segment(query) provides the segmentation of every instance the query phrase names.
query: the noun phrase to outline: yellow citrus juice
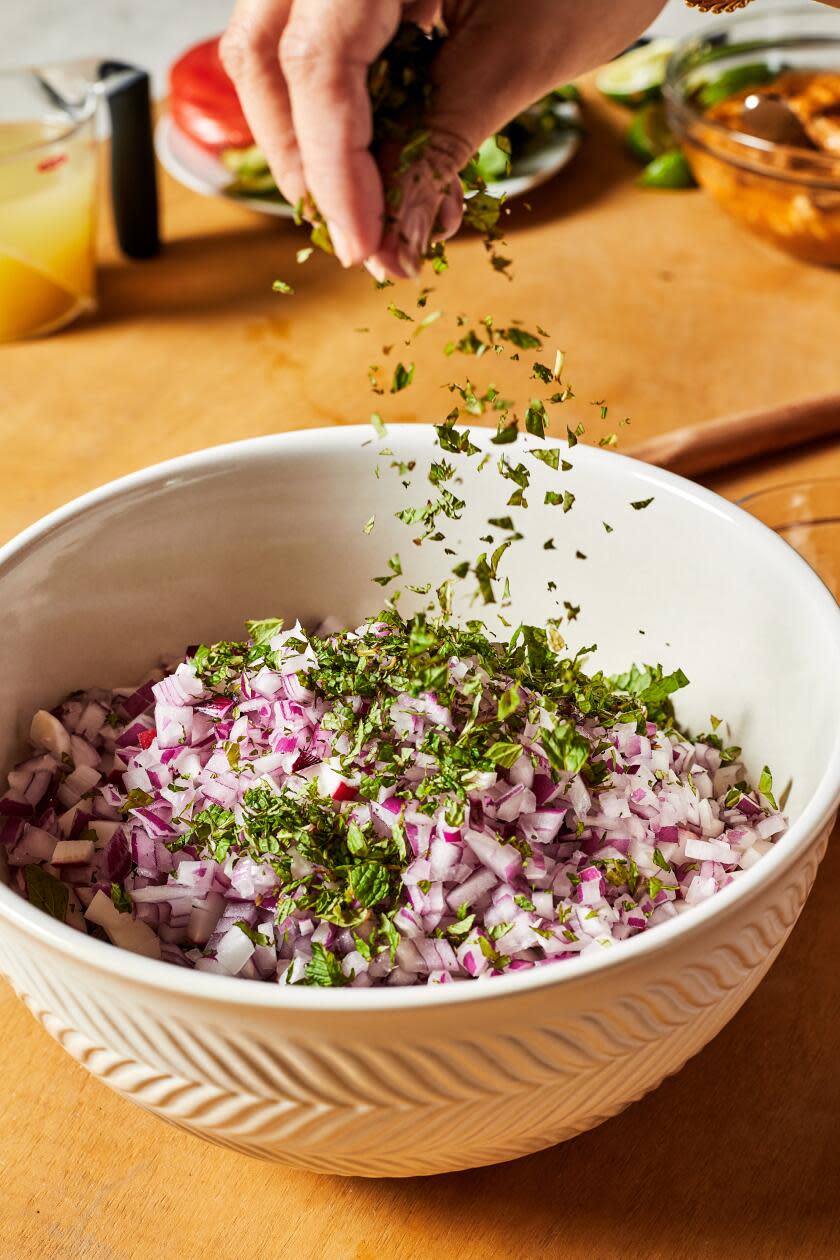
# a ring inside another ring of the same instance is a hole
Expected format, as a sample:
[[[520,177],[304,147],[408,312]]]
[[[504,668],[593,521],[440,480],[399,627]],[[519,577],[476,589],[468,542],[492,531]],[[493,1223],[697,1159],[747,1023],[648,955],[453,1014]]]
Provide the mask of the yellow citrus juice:
[[[0,124],[0,342],[45,333],[60,327],[94,302],[95,288],[94,234],[96,159],[92,128],[87,124],[63,140],[45,123]]]

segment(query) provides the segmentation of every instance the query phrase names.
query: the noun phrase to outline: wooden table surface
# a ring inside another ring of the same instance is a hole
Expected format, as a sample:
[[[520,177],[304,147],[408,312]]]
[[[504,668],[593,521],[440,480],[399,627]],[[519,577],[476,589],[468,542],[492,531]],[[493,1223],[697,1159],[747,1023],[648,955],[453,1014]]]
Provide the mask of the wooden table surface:
[[[0,1105],[0,1260],[261,1259],[410,1260],[562,1257],[566,1260],[840,1257],[840,981],[834,890],[840,882],[840,834],[835,833],[812,896],[781,958],[739,1015],[676,1077],[619,1117],[572,1142],[508,1165],[445,1177],[396,1182],[327,1179],[264,1164],[203,1143],[132,1107],[84,1072],[39,1029],[4,984],[0,985],[0,1059],[5,1069]],[[200,446],[284,429],[365,420],[372,407],[364,372],[374,346],[400,335],[365,275],[344,273],[325,257],[295,267],[296,231],[226,204],[206,201],[163,180],[166,251],[157,261],[132,266],[117,260],[104,222],[100,313],[51,339],[0,348],[0,541],[61,502],[116,475]],[[530,214],[518,206],[509,223],[515,282],[490,274],[479,241],[464,236],[451,247],[452,266],[427,307],[541,323],[562,348],[577,395],[561,422],[584,420],[597,435],[628,415],[638,438],[707,417],[840,389],[840,274],[795,263],[746,236],[700,193],[649,193],[633,187],[634,168],[621,152],[617,111],[588,99],[589,136],[569,173],[533,195]],[[720,476],[712,484],[730,497],[805,475],[840,473],[840,440]],[[443,320],[415,343],[419,379],[387,414],[396,419],[439,418]],[[269,291],[277,275],[296,284],[294,299]],[[608,400],[610,423],[602,427],[590,401]],[[413,303],[410,285],[388,292],[400,306]],[[496,370],[501,388],[515,378]]]

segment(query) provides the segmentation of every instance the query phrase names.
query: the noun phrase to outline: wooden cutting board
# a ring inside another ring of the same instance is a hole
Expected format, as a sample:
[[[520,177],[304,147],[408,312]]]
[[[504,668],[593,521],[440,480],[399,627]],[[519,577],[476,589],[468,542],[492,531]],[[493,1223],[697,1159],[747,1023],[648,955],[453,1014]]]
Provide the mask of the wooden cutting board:
[[[0,1104],[0,1260],[142,1260],[170,1254],[181,1260],[315,1260],[492,1260],[624,1260],[784,1260],[840,1257],[840,1091],[837,1086],[840,1016],[836,889],[840,883],[840,835],[835,834],[812,896],[788,946],[752,999],[711,1045],[658,1091],[589,1135],[514,1164],[447,1177],[395,1183],[329,1180],[257,1163],[165,1126],[115,1096],[73,1063],[0,984],[3,1082]],[[397,419],[437,419],[450,405],[439,389],[443,319],[408,349],[366,276],[343,273],[320,257],[296,268],[297,232],[225,203],[205,201],[163,179],[166,251],[157,261],[131,266],[115,259],[105,218],[99,316],[47,340],[0,348],[0,541],[71,496],[133,468],[200,446],[292,427],[366,420],[372,408],[364,368],[411,355],[419,365],[417,382],[389,412]],[[840,390],[840,273],[797,264],[745,235],[700,193],[641,191],[621,147],[619,111],[588,95],[586,143],[566,174],[533,195],[531,212],[516,207],[508,232],[517,276],[513,285],[490,273],[479,241],[466,236],[451,246],[453,265],[427,307],[543,324],[564,352],[576,395],[561,423],[583,421],[597,438],[630,416],[634,441],[712,416]],[[731,496],[806,473],[840,473],[840,442],[828,442],[794,456],[757,464],[714,483]],[[270,293],[275,276],[297,285],[294,299]],[[404,285],[388,295],[408,308],[414,292]],[[607,422],[591,402],[609,402]],[[375,342],[353,329],[375,329]]]

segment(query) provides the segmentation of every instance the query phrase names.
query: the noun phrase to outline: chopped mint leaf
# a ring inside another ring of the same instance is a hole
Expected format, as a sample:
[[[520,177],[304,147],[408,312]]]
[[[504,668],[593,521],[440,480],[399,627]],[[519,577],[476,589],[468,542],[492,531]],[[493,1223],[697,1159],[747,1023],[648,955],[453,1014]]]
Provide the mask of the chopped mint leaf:
[[[377,435],[381,439],[385,439],[387,436],[387,429],[380,414],[374,411],[371,415],[371,423]]]
[[[380,917],[379,930],[386,940],[389,949],[391,966],[395,963],[396,957],[396,951],[401,939],[399,931],[396,928],[391,917],[384,914]]]
[[[312,958],[306,965],[303,979],[300,983],[323,987],[336,987],[348,984],[350,979],[343,974],[339,960],[335,955],[318,942],[313,942],[312,947]]]
[[[503,722],[520,708],[521,701],[521,697],[517,686],[513,686],[502,694],[498,701],[497,708],[497,720]]]
[[[61,922],[65,922],[69,901],[69,891],[66,885],[39,866],[35,864],[24,866],[24,875],[28,900],[32,905]]]
[[[635,510],[642,510],[648,507],[654,500],[654,496],[643,500],[635,501],[631,502],[631,507]]]
[[[246,629],[250,638],[255,645],[267,644],[283,628],[284,622],[282,618],[266,618],[266,619],[246,621]]]
[[[533,436],[543,439],[545,437],[546,419],[545,405],[539,400],[534,400],[527,409],[525,420],[526,431]]]
[[[402,391],[412,383],[414,376],[415,367],[412,362],[405,366],[402,362],[398,362],[394,370],[390,392],[395,393]]]
[[[353,894],[358,902],[365,907],[371,907],[382,901],[389,895],[390,887],[390,876],[388,870],[378,861],[364,861],[352,867],[349,874],[349,883]]]
[[[759,779],[758,788],[759,793],[767,799],[774,810],[778,808],[774,797],[772,793],[773,782],[773,778],[769,768],[765,765],[763,768]]]
[[[122,885],[112,881],[110,888],[110,893],[111,899],[114,905],[120,913],[131,913],[133,908],[133,901]]]
[[[497,741],[488,750],[488,757],[496,764],[508,769],[514,765],[524,751],[521,744],[505,741]]]
[[[238,927],[254,946],[270,946],[274,941],[258,930],[252,927],[245,920],[240,920],[235,922],[234,926]]]
[[[129,791],[121,808],[125,812],[130,810],[148,806],[152,804],[154,799],[151,794],[139,788],[134,788]]]
[[[541,732],[540,740],[550,764],[555,771],[560,772],[578,773],[588,760],[591,750],[589,742],[577,732],[574,723],[567,719],[554,724],[552,728]]]

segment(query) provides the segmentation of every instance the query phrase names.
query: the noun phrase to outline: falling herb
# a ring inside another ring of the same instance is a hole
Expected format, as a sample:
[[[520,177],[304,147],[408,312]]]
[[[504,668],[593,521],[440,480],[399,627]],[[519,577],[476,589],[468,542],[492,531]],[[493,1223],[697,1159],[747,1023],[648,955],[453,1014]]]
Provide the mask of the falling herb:
[[[413,381],[415,368],[413,363],[409,363],[407,366],[400,362],[395,366],[390,391],[393,394],[401,391],[408,387]]]

